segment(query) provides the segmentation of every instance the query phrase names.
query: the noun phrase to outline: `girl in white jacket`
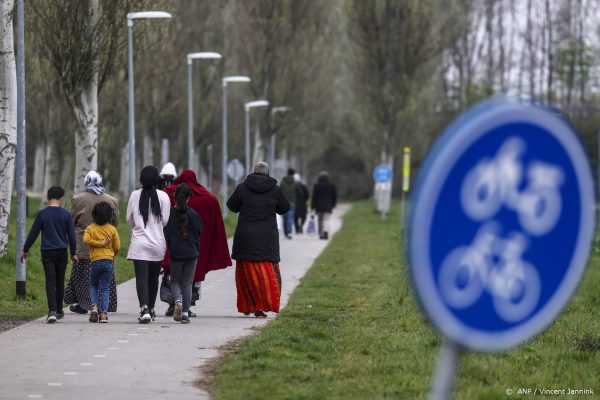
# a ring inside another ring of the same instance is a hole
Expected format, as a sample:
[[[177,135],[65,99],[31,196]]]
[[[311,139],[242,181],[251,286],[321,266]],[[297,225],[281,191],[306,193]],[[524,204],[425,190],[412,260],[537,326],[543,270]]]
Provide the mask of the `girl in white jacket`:
[[[159,172],[154,166],[145,166],[140,173],[140,180],[142,188],[134,191],[129,198],[126,217],[131,230],[131,240],[127,258],[134,261],[137,293],[141,311],[138,319],[139,323],[148,323],[155,318],[154,308],[158,290],[161,265],[166,249],[166,243],[163,230],[169,219],[170,209],[170,199],[166,193],[157,189],[159,182]]]

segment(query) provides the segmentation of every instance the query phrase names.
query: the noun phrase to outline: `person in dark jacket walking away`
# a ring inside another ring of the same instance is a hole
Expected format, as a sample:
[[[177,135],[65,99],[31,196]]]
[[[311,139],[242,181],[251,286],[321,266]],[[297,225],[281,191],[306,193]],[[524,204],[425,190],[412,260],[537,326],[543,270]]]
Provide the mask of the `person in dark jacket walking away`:
[[[295,217],[294,219],[296,197],[298,189],[297,185],[294,179],[295,169],[289,168],[286,176],[282,180],[280,186],[282,192],[284,196],[290,205],[289,211],[283,216],[284,234],[286,238],[291,239],[292,237],[292,231],[294,223]]]
[[[311,209],[317,214],[318,220],[318,230],[320,239],[328,240],[329,220],[331,213],[337,202],[337,194],[336,187],[330,182],[328,174],[325,170],[319,173],[318,182],[314,185],[311,203]]]
[[[238,311],[247,315],[253,312],[256,318],[266,318],[265,312],[279,312],[281,291],[281,280],[279,266],[280,259],[279,248],[279,235],[277,227],[276,214],[282,215],[289,211],[290,205],[283,194],[275,179],[269,176],[269,165],[264,162],[258,162],[254,168],[254,173],[250,174],[243,183],[238,185],[226,203],[228,208],[235,213],[239,213],[238,221],[233,241],[232,258],[236,260],[236,271],[237,305]]]
[[[47,323],[53,323],[64,317],[63,307],[65,274],[67,263],[67,248],[70,248],[72,262],[76,264],[78,260],[76,253],[76,243],[74,227],[70,213],[61,206],[65,192],[62,187],[55,186],[50,188],[47,193],[48,206],[39,212],[24,244],[20,259],[22,263],[27,257],[29,250],[36,240],[41,231],[42,235],[41,256],[45,275],[48,310]]]
[[[203,232],[203,221],[194,210],[188,207],[188,202],[192,194],[191,188],[186,184],[180,184],[175,191],[175,207],[171,209],[168,223],[164,229],[165,238],[171,255],[170,269],[171,279],[171,293],[175,303],[173,318],[177,321],[186,324],[190,322],[189,313],[192,296],[192,287],[196,264],[200,252],[199,239]]]
[[[309,198],[309,192],[307,187],[302,181],[300,174],[296,173],[294,175],[294,179],[296,183],[296,198],[294,216],[295,234],[303,234],[303,227],[306,220],[307,214],[307,202]]]

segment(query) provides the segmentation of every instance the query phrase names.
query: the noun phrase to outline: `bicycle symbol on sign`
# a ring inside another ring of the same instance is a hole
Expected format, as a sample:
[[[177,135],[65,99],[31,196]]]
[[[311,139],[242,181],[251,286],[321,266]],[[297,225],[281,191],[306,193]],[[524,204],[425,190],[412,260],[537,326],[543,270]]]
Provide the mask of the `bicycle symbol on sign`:
[[[490,220],[504,207],[517,213],[519,222],[525,232],[532,236],[541,236],[550,232],[557,223],[561,210],[560,188],[564,179],[562,169],[540,161],[532,161],[525,167],[520,159],[526,148],[525,142],[516,137],[506,139],[493,159],[483,159],[466,175],[460,193],[461,205],[468,216],[477,221],[485,221],[476,234],[471,244],[454,249],[445,258],[440,267],[439,284],[443,297],[452,308],[461,309],[471,306],[479,299],[485,290],[492,296],[494,308],[500,318],[508,322],[517,322],[528,316],[537,305],[541,291],[539,274],[533,266],[522,258],[528,246],[528,237],[520,232],[512,232],[502,238],[500,223]]]

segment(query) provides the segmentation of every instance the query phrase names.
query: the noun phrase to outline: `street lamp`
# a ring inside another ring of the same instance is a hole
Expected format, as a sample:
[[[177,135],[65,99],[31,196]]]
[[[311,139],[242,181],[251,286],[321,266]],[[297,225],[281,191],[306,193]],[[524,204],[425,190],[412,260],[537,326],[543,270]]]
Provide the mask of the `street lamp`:
[[[264,107],[269,105],[269,102],[265,100],[258,100],[254,101],[245,103],[245,164],[246,174],[249,175],[250,165],[250,136],[249,132],[250,126],[250,117],[249,113],[251,108],[260,107]]]
[[[188,74],[188,168],[193,169],[194,142],[193,137],[193,116],[192,71],[193,60],[200,59],[220,59],[222,58],[221,54],[213,52],[198,52],[187,54]]]
[[[129,119],[128,124],[129,167],[129,184],[128,188],[130,194],[134,191],[136,178],[135,165],[135,128],[134,95],[134,80],[133,57],[133,24],[134,20],[149,19],[160,19],[171,18],[171,14],[166,12],[154,11],[145,11],[141,12],[127,13],[128,39],[128,115]]]
[[[228,163],[227,144],[228,141],[227,136],[227,83],[247,83],[252,80],[246,76],[227,76],[222,79],[223,91],[223,130],[222,141],[223,139],[222,148],[222,180],[221,189],[223,200],[223,204],[222,211],[225,218],[227,215],[227,207],[224,205],[227,200],[227,161]]]
[[[273,132],[270,137],[269,156],[271,168],[270,170],[273,172],[273,177],[275,174],[275,164],[274,166],[276,156],[275,152],[276,144],[276,136],[273,128]],[[271,109],[271,122],[273,126],[274,123],[275,114],[279,112],[286,112],[291,111],[291,108],[286,106],[279,106]]]

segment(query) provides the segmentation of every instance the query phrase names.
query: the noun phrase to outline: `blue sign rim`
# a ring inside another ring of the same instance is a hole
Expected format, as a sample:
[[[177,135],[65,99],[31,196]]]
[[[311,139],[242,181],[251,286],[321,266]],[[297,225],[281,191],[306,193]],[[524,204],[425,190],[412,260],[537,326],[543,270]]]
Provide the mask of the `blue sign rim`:
[[[422,307],[434,325],[445,337],[467,348],[484,351],[498,351],[513,347],[542,332],[556,317],[570,300],[584,273],[593,242],[596,222],[594,181],[586,155],[580,140],[573,127],[554,110],[503,97],[499,97],[482,102],[463,114],[446,129],[429,154],[419,175],[411,205],[411,212],[408,228],[408,253],[412,283]],[[515,327],[498,333],[491,333],[471,328],[450,313],[440,296],[432,270],[428,251],[423,251],[429,244],[429,228],[432,222],[434,208],[440,195],[441,187],[461,154],[480,137],[496,127],[509,122],[525,122],[539,125],[554,136],[557,141],[562,144],[572,163],[580,187],[581,227],[576,243],[574,255],[563,280],[549,301],[534,315]]]

